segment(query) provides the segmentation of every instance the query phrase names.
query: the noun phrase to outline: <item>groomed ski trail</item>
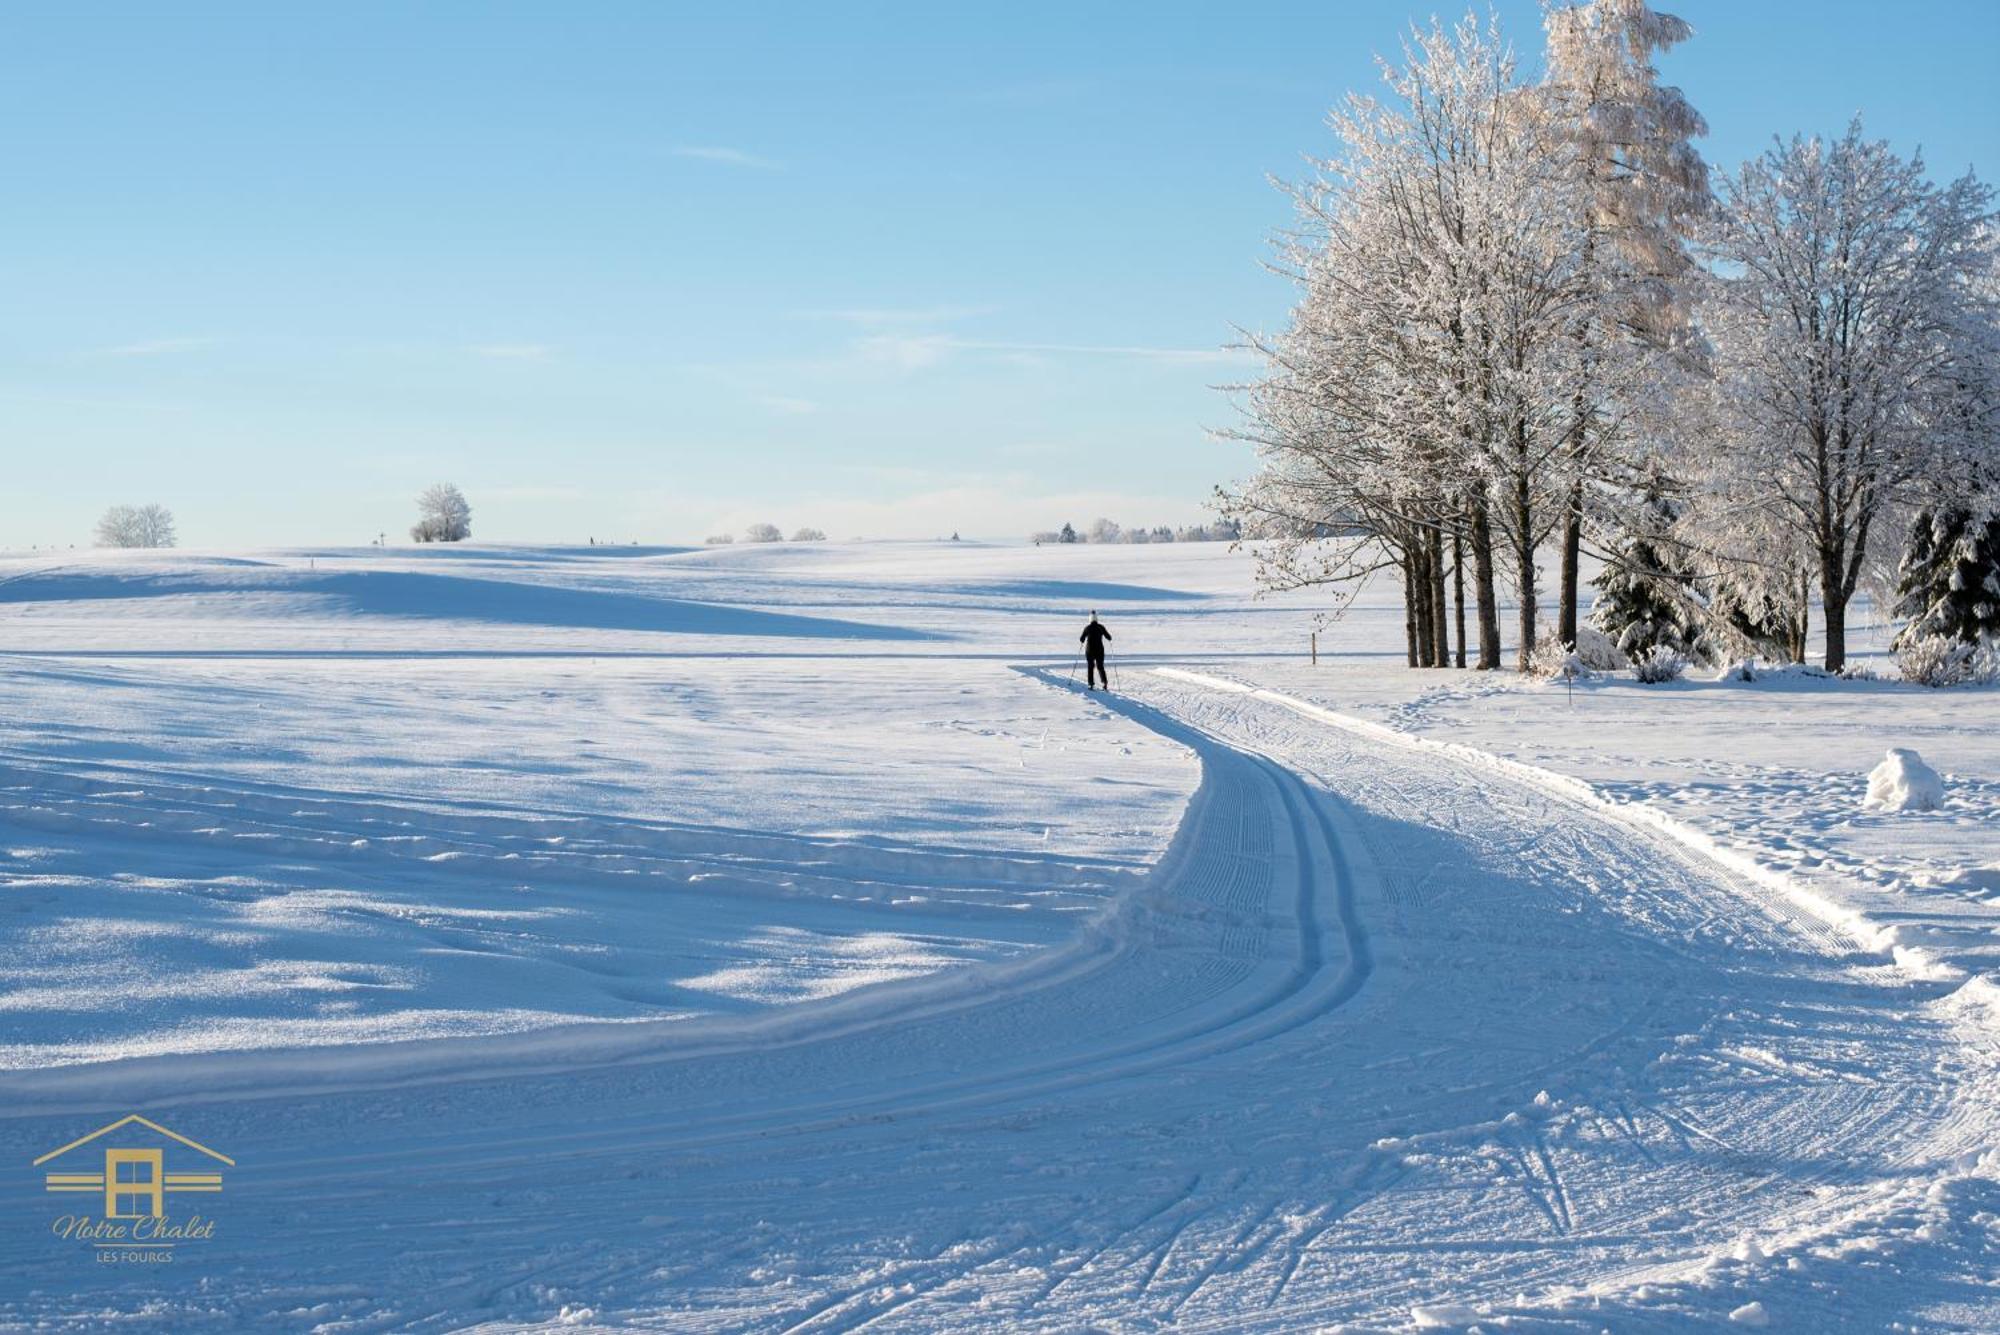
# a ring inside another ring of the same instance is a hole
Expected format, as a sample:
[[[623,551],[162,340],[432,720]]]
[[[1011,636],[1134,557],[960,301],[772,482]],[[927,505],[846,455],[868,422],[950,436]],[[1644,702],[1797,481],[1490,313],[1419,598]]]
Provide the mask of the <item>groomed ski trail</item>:
[[[1154,872],[1076,943],[1020,965],[970,968],[743,1025],[618,1026],[454,1044],[438,1068],[368,1047],[314,1055],[315,1073],[259,1053],[148,1065],[159,1117],[191,1123],[237,1160],[217,1239],[186,1265],[133,1284],[23,1227],[0,1241],[0,1321],[181,1330],[199,1322],[333,1330],[508,1328],[560,1321],[648,1329],[1291,1329],[1340,1321],[1400,1324],[1488,1313],[1644,1328],[1758,1299],[1800,1329],[1944,1320],[1928,1307],[1950,1277],[1919,1285],[1892,1264],[1912,1232],[1980,1209],[1995,1126],[1994,1062],[1934,989],[1860,959],[1719,866],[1551,792],[1317,724],[1279,702],[1133,673],[1128,692],[1086,700],[1190,745],[1205,768],[1178,835]],[[18,1165],[73,1134],[109,1085],[56,1071],[7,1081],[6,1151]],[[1877,1261],[1831,1291],[1814,1281],[1827,1242],[1865,1236]],[[1963,1248],[1923,1251],[1911,1266],[1991,1265]]]

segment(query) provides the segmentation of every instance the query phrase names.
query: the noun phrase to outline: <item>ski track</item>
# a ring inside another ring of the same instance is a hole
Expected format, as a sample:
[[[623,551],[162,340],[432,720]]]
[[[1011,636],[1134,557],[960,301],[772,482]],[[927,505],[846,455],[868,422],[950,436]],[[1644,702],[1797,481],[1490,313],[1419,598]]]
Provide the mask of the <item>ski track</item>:
[[[1028,965],[964,967],[983,987],[915,981],[791,1017],[767,1040],[700,1041],[701,1025],[651,1049],[601,1047],[585,1028],[564,1060],[493,1037],[465,1049],[486,1061],[424,1084],[341,1048],[328,1086],[290,1094],[165,1093],[148,1111],[191,1124],[238,1159],[215,1242],[141,1291],[27,1228],[0,1230],[0,1320],[51,1328],[504,1329],[555,1321],[566,1307],[619,1326],[673,1330],[1292,1329],[1338,1321],[1405,1324],[1423,1303],[1481,1304],[1558,1328],[1657,1328],[1761,1298],[1794,1329],[1925,1319],[1895,1268],[1848,1268],[1838,1285],[1809,1284],[1760,1260],[1862,1230],[1888,1250],[1939,1193],[1991,1207],[1965,1166],[1993,1144],[1999,1104],[1988,1037],[1937,1005],[1944,989],[1856,958],[1853,944],[1750,880],[1557,794],[1336,730],[1268,701],[1134,672],[1106,706],[1198,752],[1204,775],[1169,851],[1074,949]],[[564,816],[533,838],[471,812],[426,812],[423,856],[449,850],[474,872],[524,857],[568,860],[573,877],[654,860],[776,867],[816,856],[892,885],[975,880],[1063,895],[1067,881],[1116,876],[1086,859],[1040,861],[845,848]],[[195,840],[222,820],[312,857],[408,821],[393,800],[234,790],[152,772],[140,777],[159,834]],[[59,773],[0,763],[11,818],[50,828],[133,829],[125,788],[101,766]],[[22,1075],[0,1128],[20,1210],[42,1211],[26,1161],[69,1135],[95,1096]],[[264,1055],[214,1058],[248,1085]]]

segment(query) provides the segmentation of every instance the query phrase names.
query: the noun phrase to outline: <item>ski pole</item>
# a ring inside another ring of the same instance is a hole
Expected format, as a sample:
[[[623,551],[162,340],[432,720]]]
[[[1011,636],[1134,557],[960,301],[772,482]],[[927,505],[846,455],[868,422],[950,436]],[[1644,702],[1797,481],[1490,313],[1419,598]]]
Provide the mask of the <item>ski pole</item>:
[[[1069,670],[1068,678],[1068,682],[1073,688],[1076,668],[1080,662],[1081,654],[1073,656],[1072,666]]]

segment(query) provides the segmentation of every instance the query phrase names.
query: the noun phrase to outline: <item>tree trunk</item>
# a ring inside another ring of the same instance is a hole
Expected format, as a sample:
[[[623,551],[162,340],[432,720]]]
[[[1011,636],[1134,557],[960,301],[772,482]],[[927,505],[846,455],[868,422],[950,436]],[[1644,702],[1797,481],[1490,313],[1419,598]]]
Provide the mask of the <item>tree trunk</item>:
[[[1495,569],[1491,524],[1485,487],[1483,482],[1474,492],[1471,514],[1471,540],[1474,558],[1474,580],[1479,636],[1478,669],[1483,670],[1498,670],[1501,653],[1498,620]]]
[[[1824,667],[1830,673],[1839,673],[1845,664],[1845,612],[1849,597],[1835,559],[1824,558],[1825,569],[1822,576],[1822,596],[1825,651]]]
[[[1429,555],[1424,536],[1420,530],[1414,537],[1412,548],[1412,582],[1406,594],[1414,605],[1417,630],[1417,667],[1430,667],[1434,661],[1436,629],[1430,595]]]
[[[1580,546],[1583,516],[1583,482],[1580,475],[1572,483],[1565,512],[1562,539],[1558,636],[1565,646],[1573,650],[1577,642],[1579,607],[1579,580]]]
[[[1406,646],[1408,662],[1412,668],[1416,668],[1416,579],[1416,564],[1410,560],[1410,550],[1402,549],[1402,637]]]
[[[1454,596],[1456,632],[1456,668],[1463,670],[1466,666],[1466,619],[1463,539],[1461,534],[1455,527],[1452,539]]]
[[[1519,642],[1517,650],[1517,670],[1525,673],[1529,669],[1535,644],[1537,620],[1535,550],[1532,525],[1533,513],[1530,481],[1524,470],[1516,473],[1513,498],[1514,524],[1513,544],[1516,567]]]
[[[1434,667],[1445,668],[1450,666],[1450,638],[1447,608],[1447,569],[1444,557],[1444,540],[1441,528],[1433,528],[1430,533],[1431,571],[1432,575],[1431,598],[1436,629]]]

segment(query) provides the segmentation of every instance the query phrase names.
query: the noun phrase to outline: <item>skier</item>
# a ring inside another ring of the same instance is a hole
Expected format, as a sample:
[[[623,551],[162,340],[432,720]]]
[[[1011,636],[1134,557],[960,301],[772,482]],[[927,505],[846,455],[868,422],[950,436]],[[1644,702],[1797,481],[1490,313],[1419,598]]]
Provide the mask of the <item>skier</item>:
[[[1112,638],[1111,633],[1098,621],[1096,612],[1092,610],[1090,620],[1079,637],[1079,641],[1083,644],[1087,668],[1087,689],[1092,689],[1092,682],[1108,690],[1105,663],[1105,642]]]

